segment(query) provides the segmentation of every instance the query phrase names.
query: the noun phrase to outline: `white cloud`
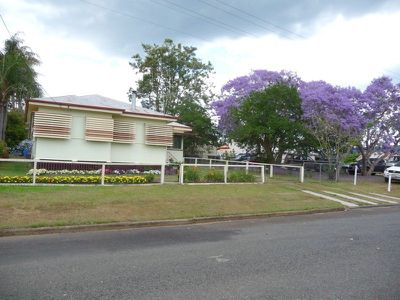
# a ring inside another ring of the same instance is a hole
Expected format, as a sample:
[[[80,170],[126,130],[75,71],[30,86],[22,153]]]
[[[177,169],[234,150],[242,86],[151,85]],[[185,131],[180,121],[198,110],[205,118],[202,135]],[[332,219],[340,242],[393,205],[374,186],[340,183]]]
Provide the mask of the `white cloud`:
[[[218,82],[216,86],[220,86],[228,80],[248,73],[253,69],[279,70],[284,69],[297,72],[305,80],[325,80],[331,83],[345,86],[353,85],[363,89],[372,79],[385,73],[390,76],[395,77],[395,81],[400,81],[400,77],[394,76],[388,72],[396,67],[400,67],[400,39],[396,38],[400,24],[400,11],[386,14],[372,14],[359,18],[347,20],[339,16],[332,22],[326,24],[322,23],[318,24],[318,28],[312,36],[306,39],[287,40],[273,35],[267,35],[261,38],[222,39],[205,44],[199,48],[199,54],[205,60],[209,60],[214,64]]]
[[[385,71],[400,67],[400,41],[397,37],[400,26],[400,11],[393,11],[385,14],[377,13],[347,20],[339,16],[332,22],[326,18],[321,19],[314,34],[306,39],[289,40],[270,34],[259,38],[217,39],[209,43],[200,44],[198,54],[205,61],[211,61],[215,68],[215,84],[217,88],[230,79],[247,74],[253,69],[279,70],[284,69],[295,71],[305,80],[325,80],[331,83],[347,86],[352,85],[362,88],[368,84],[372,78],[382,75]],[[69,13],[56,6],[48,4],[42,4],[21,0],[8,1],[0,0],[0,8],[9,28],[13,32],[21,31],[27,45],[40,55],[42,64],[38,71],[41,73],[40,82],[51,96],[74,94],[80,95],[96,93],[122,100],[127,100],[126,92],[135,83],[135,73],[129,65],[129,57],[112,56],[102,49],[97,47],[94,41],[71,36],[67,29],[62,30],[46,26],[42,18],[62,16]],[[4,28],[0,26],[1,41],[8,37]],[[96,19],[88,18],[88,22],[95,25]],[[400,81],[400,76],[395,80]]]
[[[22,32],[21,37],[25,40],[25,44],[30,46],[34,52],[39,55],[42,63],[38,70],[40,74],[39,80],[45,89],[49,96],[55,96],[71,94],[83,95],[88,94],[99,94],[124,101],[128,99],[127,94],[129,87],[133,86],[135,81],[135,73],[129,65],[129,58],[108,55],[89,41],[71,37],[68,32],[47,28],[41,21],[41,17],[51,15],[56,16],[62,12],[53,6],[41,4],[36,5],[21,0],[17,0],[8,6],[4,17],[11,32]],[[6,34],[5,28],[1,28],[0,35]],[[1,1],[0,7],[5,6]]]

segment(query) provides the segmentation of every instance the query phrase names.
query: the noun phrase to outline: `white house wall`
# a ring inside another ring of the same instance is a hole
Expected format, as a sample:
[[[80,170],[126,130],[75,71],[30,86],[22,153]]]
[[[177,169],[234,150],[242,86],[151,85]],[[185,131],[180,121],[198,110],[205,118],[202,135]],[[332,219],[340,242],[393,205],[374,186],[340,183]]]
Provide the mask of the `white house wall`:
[[[165,125],[167,122],[163,122],[151,120],[147,121],[141,119],[137,119],[127,118],[135,123],[136,135],[135,142],[130,144],[120,143],[111,143],[111,161],[116,162],[131,162],[154,163],[164,163],[166,160],[166,146],[151,146],[145,144],[145,123]],[[125,117],[124,120],[127,120]]]
[[[136,135],[134,143],[121,143],[93,141],[85,141],[86,116],[94,117],[113,118],[112,114],[73,110],[68,111],[50,108],[44,108],[40,107],[38,111],[57,113],[67,113],[72,115],[71,135],[71,139],[59,139],[36,137],[33,156],[38,159],[72,160],[73,161],[93,161],[116,162],[151,163],[164,163],[166,160],[166,147],[162,146],[150,146],[145,144],[144,126],[146,122],[159,125],[166,125],[166,121],[149,120],[127,117],[123,118],[115,115],[114,118],[134,122],[136,127]]]

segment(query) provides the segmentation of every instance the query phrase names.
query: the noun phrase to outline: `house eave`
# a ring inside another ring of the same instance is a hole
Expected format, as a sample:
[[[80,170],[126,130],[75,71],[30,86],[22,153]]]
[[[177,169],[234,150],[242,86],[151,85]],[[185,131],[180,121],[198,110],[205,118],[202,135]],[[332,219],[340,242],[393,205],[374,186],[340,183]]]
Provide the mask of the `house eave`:
[[[128,117],[132,117],[146,119],[172,121],[178,120],[172,116],[162,116],[151,114],[140,113],[136,112],[132,112],[121,109],[105,107],[97,106],[90,106],[78,104],[74,104],[62,102],[46,101],[42,100],[38,101],[31,99],[27,101],[28,110],[30,104],[38,106],[51,107],[63,109],[69,109],[89,111],[109,113],[115,114],[119,114]]]

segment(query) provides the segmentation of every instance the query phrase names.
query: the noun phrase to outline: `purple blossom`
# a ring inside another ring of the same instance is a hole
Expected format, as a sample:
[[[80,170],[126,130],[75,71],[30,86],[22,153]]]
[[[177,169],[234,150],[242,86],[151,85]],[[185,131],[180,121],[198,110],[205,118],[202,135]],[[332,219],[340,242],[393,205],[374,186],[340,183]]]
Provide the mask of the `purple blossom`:
[[[286,83],[286,84],[298,87],[301,82],[300,78],[295,73],[287,71],[281,71],[279,72],[263,70],[255,70],[248,75],[241,76],[227,82],[221,89],[221,97],[211,104],[219,118],[219,128],[225,131],[232,129],[232,123],[230,117],[230,109],[233,107],[238,107],[247,96],[252,92],[262,90],[272,84],[281,83]]]
[[[302,99],[303,117],[306,122],[313,128],[317,126],[322,122],[331,126],[335,126],[337,130],[350,133],[356,135],[360,133],[365,124],[364,120],[357,107],[357,101],[361,98],[362,94],[359,90],[351,87],[345,88],[331,85],[323,81],[313,81],[311,82],[304,82],[300,85],[299,92]]]
[[[333,86],[323,81],[304,82],[294,73],[287,71],[278,72],[263,70],[255,70],[248,75],[242,76],[229,81],[222,88],[220,98],[211,104],[219,118],[219,128],[228,134],[234,127],[230,117],[230,109],[241,105],[242,101],[254,91],[262,90],[271,85],[278,83],[284,83],[296,87],[302,99],[303,119],[312,131],[328,127],[333,138],[340,135],[343,140],[359,139],[363,148],[380,149],[387,152],[400,142],[400,84],[394,85],[389,77],[381,77],[373,80],[363,93],[354,87],[345,87]]]
[[[363,140],[361,142],[361,147],[367,151],[370,150],[374,150],[370,147],[378,148],[384,152],[390,152],[398,144],[400,137],[400,84],[395,85],[390,78],[383,76],[372,81],[365,90],[358,104],[358,107],[363,116],[366,125],[364,129],[365,132]]]

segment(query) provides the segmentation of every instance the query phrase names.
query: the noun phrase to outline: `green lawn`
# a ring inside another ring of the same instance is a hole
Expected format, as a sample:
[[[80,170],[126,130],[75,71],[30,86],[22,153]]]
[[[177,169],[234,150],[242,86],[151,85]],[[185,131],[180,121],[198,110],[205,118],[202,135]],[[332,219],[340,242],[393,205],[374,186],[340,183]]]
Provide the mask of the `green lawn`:
[[[372,191],[384,194],[386,185],[382,183],[369,183],[355,187],[348,183],[307,183],[303,184],[276,180],[269,180],[267,184],[225,185],[190,185],[136,186],[95,186],[91,187],[83,186],[0,186],[0,229],[11,228],[72,225],[77,224],[89,224],[126,221],[139,221],[188,218],[259,213],[299,211],[307,211],[326,208],[333,208],[342,207],[338,203],[317,198],[301,192],[301,188],[316,191],[328,189],[333,190],[351,190],[365,192]],[[400,185],[395,185],[392,195],[400,197]]]
[[[0,164],[0,176],[24,176],[32,167],[33,169],[33,163],[25,162],[17,162],[19,163],[13,162],[5,162],[1,161]]]

